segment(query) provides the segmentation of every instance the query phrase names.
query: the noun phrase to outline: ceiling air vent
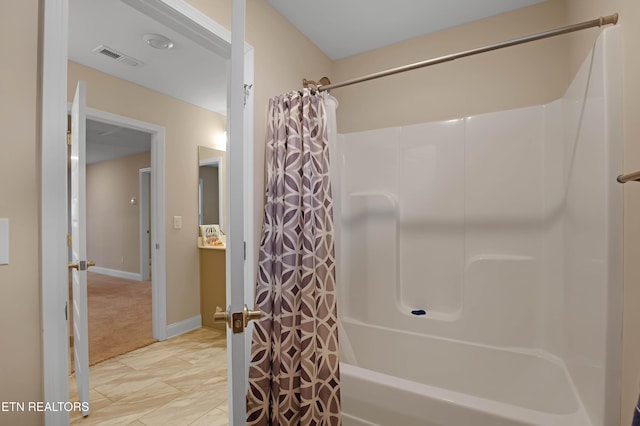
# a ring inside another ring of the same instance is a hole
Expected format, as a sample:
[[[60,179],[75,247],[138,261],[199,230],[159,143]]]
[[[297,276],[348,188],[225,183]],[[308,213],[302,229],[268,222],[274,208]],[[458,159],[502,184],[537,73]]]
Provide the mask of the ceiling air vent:
[[[116,61],[132,67],[143,65],[143,62],[126,55],[111,48],[105,45],[101,45],[92,50],[95,52],[106,56]]]

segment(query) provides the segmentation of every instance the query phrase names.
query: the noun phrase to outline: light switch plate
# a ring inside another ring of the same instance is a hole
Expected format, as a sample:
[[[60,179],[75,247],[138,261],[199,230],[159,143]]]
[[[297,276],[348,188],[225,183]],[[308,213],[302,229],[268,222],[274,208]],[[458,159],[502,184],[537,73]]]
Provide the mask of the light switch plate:
[[[9,220],[6,218],[0,218],[0,265],[9,265]]]
[[[174,229],[181,229],[182,227],[182,216],[175,216],[173,217]]]

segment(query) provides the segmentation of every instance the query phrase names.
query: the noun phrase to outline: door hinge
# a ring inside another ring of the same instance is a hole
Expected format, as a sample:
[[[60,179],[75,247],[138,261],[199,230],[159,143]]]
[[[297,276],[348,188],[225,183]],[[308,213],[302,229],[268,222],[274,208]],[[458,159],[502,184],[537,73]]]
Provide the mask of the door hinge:
[[[67,131],[67,145],[71,146],[70,145],[72,144],[71,139],[71,131]]]
[[[245,261],[247,257],[246,254],[247,250],[246,249],[246,241],[243,241],[243,257]]]
[[[68,320],[68,302],[65,302],[65,320],[69,321]]]
[[[68,247],[72,247],[72,236],[73,235],[69,234],[67,236],[67,243]]]
[[[246,106],[247,100],[250,95],[251,90],[253,86],[253,84],[244,84],[244,101],[243,105]]]

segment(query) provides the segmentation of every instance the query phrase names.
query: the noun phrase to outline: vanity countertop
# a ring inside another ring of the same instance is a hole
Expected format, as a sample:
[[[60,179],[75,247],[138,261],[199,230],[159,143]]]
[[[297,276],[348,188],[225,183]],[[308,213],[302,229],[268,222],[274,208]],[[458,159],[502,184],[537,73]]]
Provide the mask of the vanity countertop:
[[[207,245],[203,243],[203,239],[202,237],[198,237],[198,248],[203,249],[225,250],[226,250],[226,235],[221,235],[219,241],[222,242],[222,245]]]
[[[198,248],[199,247],[201,249],[205,249],[222,250],[226,250],[226,245],[214,246],[207,246],[199,244]]]

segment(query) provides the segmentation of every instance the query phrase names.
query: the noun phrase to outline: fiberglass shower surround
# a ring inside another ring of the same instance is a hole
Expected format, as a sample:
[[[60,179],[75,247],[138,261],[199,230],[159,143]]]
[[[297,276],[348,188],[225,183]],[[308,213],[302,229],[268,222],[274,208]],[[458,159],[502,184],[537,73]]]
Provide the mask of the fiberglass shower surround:
[[[475,425],[610,425],[617,414],[621,296],[621,189],[616,179],[621,167],[620,129],[619,28],[606,29],[563,98],[547,104],[444,121],[338,135],[332,154],[335,167],[333,183],[336,206],[339,306],[341,323],[343,405],[346,425],[366,420],[382,424],[454,425],[472,418]],[[412,310],[425,310],[427,315],[412,315]],[[390,396],[390,389],[396,389],[403,397]],[[379,389],[368,396],[367,389]]]

